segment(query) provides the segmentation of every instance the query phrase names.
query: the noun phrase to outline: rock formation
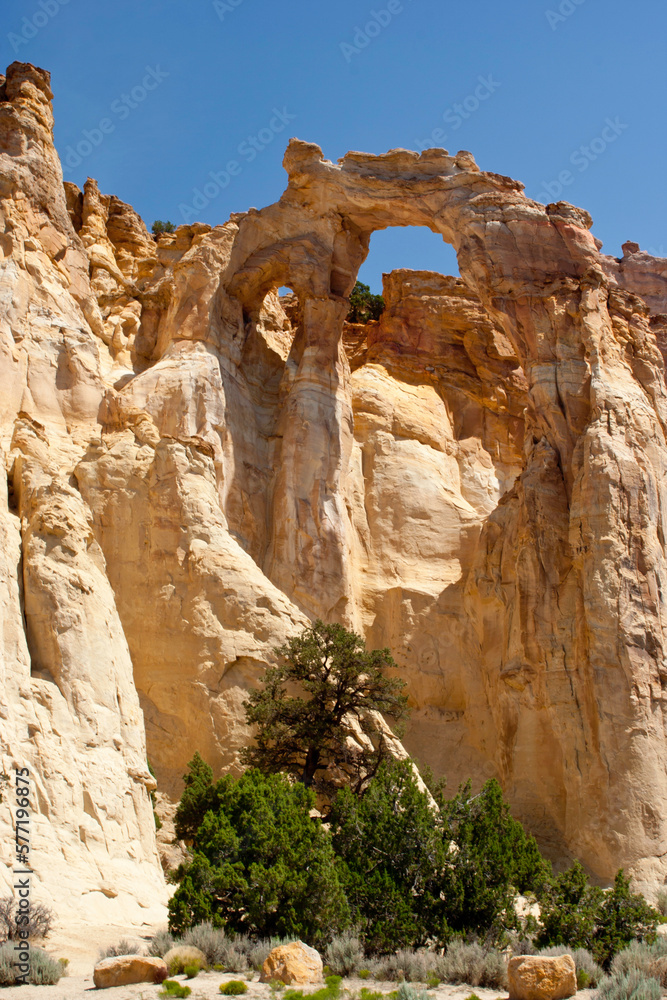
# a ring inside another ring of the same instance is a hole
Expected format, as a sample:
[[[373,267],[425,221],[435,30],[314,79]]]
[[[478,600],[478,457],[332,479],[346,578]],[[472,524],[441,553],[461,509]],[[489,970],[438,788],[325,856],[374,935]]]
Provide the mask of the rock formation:
[[[283,640],[317,616],[356,628],[372,646],[390,646],[408,684],[413,711],[405,742],[410,753],[450,781],[499,777],[515,811],[558,862],[577,856],[603,881],[623,864],[645,885],[667,876],[667,743],[663,721],[665,536],[667,264],[626,243],[622,261],[601,255],[587,212],[563,202],[545,207],[526,198],[518,182],[479,169],[468,152],[349,154],[334,165],[312,144],[291,140],[285,158],[289,187],[276,205],[232,216],[223,226],[185,225],[155,242],[134,210],[88,181],[83,191],[63,181],[53,144],[49,74],[15,62],[0,89],[0,439],[9,487],[0,489],[0,635],[4,689],[1,767],[30,766],[38,790],[36,866],[45,898],[66,892],[72,907],[81,892],[127,910],[166,896],[155,848],[145,744],[162,791],[176,796],[185,765],[196,748],[218,769],[235,767],[246,735],[242,702]],[[347,300],[375,229],[426,225],[457,249],[461,278],[403,269],[384,277],[385,313],[365,326],[346,324]],[[7,841],[11,820],[6,796],[0,807],[0,834]]]

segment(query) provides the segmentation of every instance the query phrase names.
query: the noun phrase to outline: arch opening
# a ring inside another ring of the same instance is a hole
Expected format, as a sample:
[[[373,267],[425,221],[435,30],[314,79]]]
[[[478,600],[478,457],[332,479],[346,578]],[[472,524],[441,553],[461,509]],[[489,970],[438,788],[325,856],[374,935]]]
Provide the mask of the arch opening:
[[[397,269],[405,269],[429,271],[460,277],[458,262],[454,248],[439,235],[426,226],[416,226],[400,227],[392,226],[374,232],[371,237],[369,253],[359,270],[358,280],[370,286],[372,292],[379,294],[382,290],[382,275]]]

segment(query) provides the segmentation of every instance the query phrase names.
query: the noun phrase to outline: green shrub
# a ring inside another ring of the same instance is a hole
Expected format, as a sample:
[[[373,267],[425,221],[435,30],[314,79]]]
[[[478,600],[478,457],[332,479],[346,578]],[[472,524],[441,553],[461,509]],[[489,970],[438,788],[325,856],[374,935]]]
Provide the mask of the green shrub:
[[[163,982],[161,991],[159,995],[169,997],[186,998],[191,994],[191,990],[188,986],[180,984],[178,981],[168,979]]]
[[[341,993],[341,977],[332,975],[325,978],[325,987],[309,994],[305,994],[300,990],[288,989],[284,995],[283,1000],[338,1000]]]
[[[364,961],[364,950],[356,934],[349,931],[333,937],[327,946],[324,955],[327,964],[334,974],[342,976],[350,976],[354,974]]]
[[[253,936],[287,935],[319,944],[349,924],[349,912],[330,838],[321,821],[310,816],[315,803],[314,793],[300,783],[292,784],[285,775],[248,770],[238,778],[226,774],[213,788],[202,787],[202,800],[212,804],[192,838],[192,860],[178,868],[177,879],[180,884],[169,904],[171,931],[181,933],[193,925],[205,921]],[[187,803],[191,815],[197,811],[191,795]],[[191,794],[193,783],[185,791]],[[201,784],[201,774],[195,779]]]
[[[242,995],[248,991],[248,986],[243,982],[239,980],[231,980],[220,985],[219,990],[221,994],[233,996]]]
[[[359,979],[365,980],[369,979],[371,975],[371,971],[367,968],[358,970],[357,975]]]
[[[438,972],[445,982],[453,984],[465,984],[475,987],[483,987],[505,989],[507,984],[507,965],[503,954],[494,949],[486,949],[478,943],[468,943],[455,939],[448,946],[438,965]]]
[[[29,971],[27,977],[30,984],[37,985],[56,985],[65,973],[64,966],[41,949],[30,945],[29,954]],[[17,976],[23,975],[14,964],[16,957],[14,942],[0,945],[0,986],[16,986]]]
[[[347,317],[347,321],[353,323],[365,323],[372,319],[377,320],[385,309],[385,302],[381,295],[371,293],[369,286],[357,281],[349,297],[350,308]]]
[[[191,979],[196,978],[199,974],[201,970],[201,965],[193,962],[185,965],[183,971],[187,979]]]
[[[169,221],[164,222],[161,220],[156,220],[152,226],[152,233],[158,236],[165,233],[175,233],[176,225]]]
[[[655,940],[657,912],[649,906],[641,895],[633,893],[630,888],[630,879],[625,877],[622,869],[617,872],[612,890],[605,892],[597,887],[589,885],[584,869],[579,862],[575,862],[570,869],[548,880],[541,901],[541,915],[542,927],[536,939],[539,945],[566,945],[572,948],[586,948],[604,969],[609,969],[614,955],[635,939],[650,942]]]
[[[596,987],[601,981],[604,976],[603,970],[586,948],[570,948],[566,946],[554,946],[540,950],[540,954],[550,956],[571,955],[575,963],[578,988],[583,989],[590,987]]]
[[[133,943],[126,939],[122,939],[115,944],[100,948],[98,952],[98,962],[106,958],[137,954],[143,954],[142,946],[138,942]]]
[[[591,950],[595,958],[604,968],[608,968],[615,954],[634,939],[650,943],[656,940],[656,923],[659,915],[656,910],[649,906],[643,896],[630,890],[630,878],[624,876],[623,868],[617,872],[612,890],[604,895],[596,916],[596,926]]]
[[[656,979],[647,976],[638,969],[633,969],[627,973],[617,976],[605,977],[600,984],[594,1000],[660,1000],[662,993],[662,988]]]

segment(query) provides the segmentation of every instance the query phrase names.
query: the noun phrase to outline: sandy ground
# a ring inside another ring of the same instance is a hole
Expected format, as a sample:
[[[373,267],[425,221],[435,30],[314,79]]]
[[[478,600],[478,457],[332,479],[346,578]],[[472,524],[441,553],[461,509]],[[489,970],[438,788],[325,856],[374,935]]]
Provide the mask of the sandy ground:
[[[3,1000],[82,1000],[91,997],[92,992],[98,993],[94,986],[91,971],[87,976],[64,976],[56,986],[21,986],[2,989],[0,995]],[[270,1000],[274,996],[268,984],[259,983],[257,973],[251,982],[246,975],[209,972],[200,974],[196,979],[186,980],[184,976],[172,977],[190,986],[192,992],[189,1000],[211,1000],[215,997],[220,998],[219,987],[221,983],[234,979],[244,979],[248,984],[248,991],[244,996],[246,1000]],[[442,984],[435,989],[428,991],[433,1000],[465,1000],[473,993],[482,1000],[499,1000],[508,996],[503,991]],[[112,988],[98,992],[109,1000],[157,1000],[161,987],[148,984],[138,984],[131,986]],[[396,982],[377,982],[373,980],[345,979],[342,984],[345,991],[342,995],[342,1000],[347,996],[351,1000],[364,987],[387,994],[397,989]],[[590,1000],[594,991],[584,990],[576,994],[576,1000]],[[304,992],[314,992],[318,987],[304,987]],[[275,997],[279,1000],[281,994],[276,992]]]

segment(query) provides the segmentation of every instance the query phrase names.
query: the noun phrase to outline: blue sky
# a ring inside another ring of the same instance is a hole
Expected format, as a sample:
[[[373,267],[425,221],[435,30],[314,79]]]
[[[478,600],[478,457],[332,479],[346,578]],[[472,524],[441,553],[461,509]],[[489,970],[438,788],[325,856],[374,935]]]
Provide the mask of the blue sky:
[[[55,96],[56,144],[71,179],[81,186],[88,175],[96,177],[102,190],[132,204],[150,226],[155,218],[223,223],[231,212],[267,205],[279,197],[287,179],[280,162],[290,136],[320,143],[327,157],[335,160],[351,149],[379,153],[395,147],[441,146],[472,151],[480,166],[524,181],[528,195],[539,200],[568,200],[589,210],[605,252],[619,256],[621,243],[628,239],[667,257],[667,208],[664,194],[666,149],[667,7],[661,0],[516,0],[472,0],[455,4],[442,0],[336,0],[335,4],[306,0],[118,0],[3,0],[3,67],[18,58],[50,69]],[[454,251],[427,229],[393,229],[375,234],[360,278],[380,291],[381,273],[396,267],[430,268],[456,274]]]

